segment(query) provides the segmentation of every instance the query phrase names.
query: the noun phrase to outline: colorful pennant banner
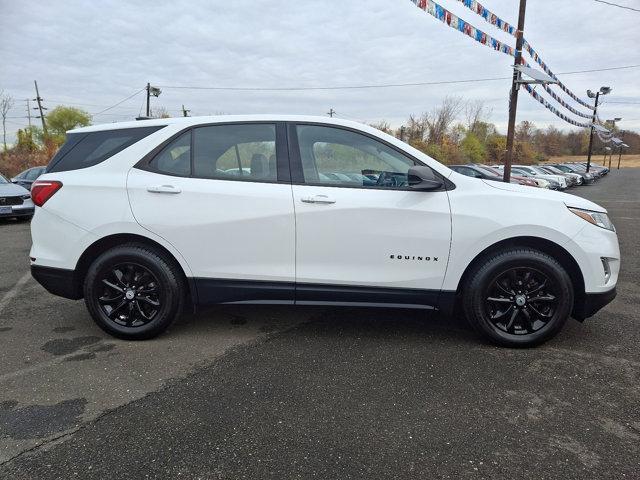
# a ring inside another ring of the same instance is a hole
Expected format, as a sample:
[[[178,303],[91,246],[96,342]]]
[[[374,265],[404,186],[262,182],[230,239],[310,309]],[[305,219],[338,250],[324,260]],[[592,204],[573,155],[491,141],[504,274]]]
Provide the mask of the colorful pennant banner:
[[[511,25],[486,8],[475,0],[458,0],[458,1],[491,24],[513,36],[516,37],[517,28]],[[572,92],[563,84],[559,80],[552,72],[529,43],[524,38],[523,48],[544,71],[555,80],[559,81],[558,86],[573,99],[584,107],[594,110],[594,106],[587,103]],[[579,116],[585,116],[581,114]],[[574,111],[573,113],[578,113]]]
[[[524,87],[529,93],[533,98],[537,100],[543,105],[557,116],[567,122],[573,125],[586,128],[590,127],[591,123],[585,123],[579,122],[571,118],[559,111],[556,107],[552,105],[537,92],[528,84],[523,84]]]
[[[416,6],[451,27],[472,38],[476,41],[493,49],[514,57],[515,57],[515,49],[489,35],[465,21],[461,19],[432,0],[411,0]],[[562,119],[573,125],[589,128],[590,124],[578,122],[565,115],[541,96],[531,87],[525,84],[526,90],[537,100],[556,115]],[[544,89],[557,101],[563,106],[574,113],[586,118],[590,118],[591,116],[577,111],[560,98],[545,85]],[[529,66],[526,62],[522,62],[526,65]]]
[[[514,56],[515,52],[514,48],[494,38],[458,17],[438,4],[431,0],[411,0],[417,7],[425,11],[449,26],[472,38],[478,42],[491,48],[509,55]]]

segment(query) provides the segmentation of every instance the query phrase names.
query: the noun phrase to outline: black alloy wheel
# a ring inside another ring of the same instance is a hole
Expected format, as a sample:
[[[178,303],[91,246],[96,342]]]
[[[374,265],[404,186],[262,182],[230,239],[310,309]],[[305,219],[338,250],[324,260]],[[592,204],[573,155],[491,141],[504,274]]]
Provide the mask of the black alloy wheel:
[[[556,286],[551,278],[535,268],[523,267],[515,267],[497,275],[489,285],[486,298],[486,309],[491,323],[497,328],[509,334],[520,335],[533,333],[544,327],[555,314],[559,300]]]
[[[462,290],[462,304],[465,315],[471,326],[481,335],[497,344],[512,347],[528,347],[538,345],[550,339],[561,330],[572,311],[574,298],[573,285],[567,272],[557,260],[544,252],[527,247],[509,247],[504,250],[487,256],[478,261],[469,273]]]
[[[138,244],[125,244],[115,246],[99,255],[90,266],[84,279],[83,290],[85,303],[92,317],[99,327],[114,336],[129,340],[140,340],[155,337],[164,331],[180,315],[187,292],[183,272],[175,260],[166,253],[150,246]]]
[[[161,287],[153,273],[141,265],[134,263],[122,263],[114,266],[103,272],[101,281],[103,285],[102,295],[98,297],[98,302],[105,315],[117,324],[127,327],[138,327],[149,323],[158,313],[161,307],[162,295]]]

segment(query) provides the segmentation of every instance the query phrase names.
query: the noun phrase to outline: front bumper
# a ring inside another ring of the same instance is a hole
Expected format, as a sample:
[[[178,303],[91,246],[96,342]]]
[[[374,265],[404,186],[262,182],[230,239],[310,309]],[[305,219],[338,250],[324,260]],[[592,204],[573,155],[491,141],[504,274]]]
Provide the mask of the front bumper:
[[[608,291],[599,293],[588,293],[584,294],[584,298],[574,304],[572,315],[577,320],[581,321],[592,316],[609,303],[615,298],[617,294],[616,287],[615,287]]]
[[[0,218],[11,218],[16,217],[33,216],[35,208],[34,207],[30,207],[12,206],[10,213],[0,213]]]
[[[82,290],[80,287],[75,270],[71,270],[58,268],[41,266],[35,265],[31,265],[31,276],[49,292],[55,295],[70,299],[76,300],[83,297]]]

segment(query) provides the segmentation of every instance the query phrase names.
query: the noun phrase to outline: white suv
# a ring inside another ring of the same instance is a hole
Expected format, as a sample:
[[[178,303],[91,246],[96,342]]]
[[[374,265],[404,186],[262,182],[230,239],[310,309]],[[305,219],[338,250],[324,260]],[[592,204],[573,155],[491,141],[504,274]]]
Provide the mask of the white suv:
[[[557,333],[570,315],[582,321],[614,298],[620,262],[617,235],[603,208],[579,197],[535,188],[471,178],[459,174],[397,139],[368,126],[336,119],[300,116],[219,116],[203,118],[163,119],[88,127],[70,131],[66,142],[31,190],[36,209],[32,225],[31,267],[34,278],[52,293],[73,299],[84,298],[89,312],[101,328],[116,336],[129,339],[150,338],[165,330],[187,304],[246,303],[370,306],[437,309],[449,314],[459,302],[474,329],[501,345],[527,346],[541,343]]]

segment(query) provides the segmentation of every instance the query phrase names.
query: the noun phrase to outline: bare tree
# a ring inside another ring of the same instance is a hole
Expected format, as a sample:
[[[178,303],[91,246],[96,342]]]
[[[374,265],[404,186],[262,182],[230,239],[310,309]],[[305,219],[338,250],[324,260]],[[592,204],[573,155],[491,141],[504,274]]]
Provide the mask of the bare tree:
[[[484,100],[469,100],[464,107],[464,111],[466,123],[465,125],[468,131],[478,135],[481,128],[481,124],[486,123],[485,121],[490,112],[486,107]]]
[[[4,151],[7,151],[6,134],[6,120],[8,112],[12,108],[14,104],[14,100],[9,94],[5,94],[4,90],[0,90],[0,115],[2,119],[3,137]]]
[[[388,122],[384,120],[378,121],[380,122],[370,124],[370,126],[388,134],[392,134],[393,132]]]
[[[157,106],[159,107],[154,108],[152,113],[152,117],[155,118],[170,118],[171,116],[169,112],[166,108],[162,106]]]
[[[441,105],[435,108],[430,112],[423,115],[428,131],[428,142],[431,144],[442,144],[446,134],[459,113],[463,105],[463,100],[459,97],[446,96]]]
[[[405,132],[404,133],[408,142],[414,141],[418,141],[422,142],[425,138],[425,134],[427,130],[427,114],[423,113],[420,117],[415,117],[414,115],[410,115],[407,123]]]

